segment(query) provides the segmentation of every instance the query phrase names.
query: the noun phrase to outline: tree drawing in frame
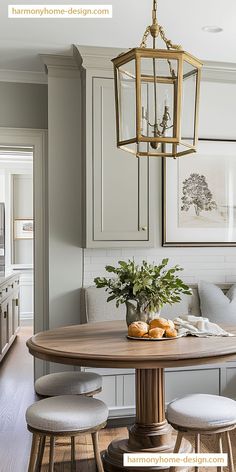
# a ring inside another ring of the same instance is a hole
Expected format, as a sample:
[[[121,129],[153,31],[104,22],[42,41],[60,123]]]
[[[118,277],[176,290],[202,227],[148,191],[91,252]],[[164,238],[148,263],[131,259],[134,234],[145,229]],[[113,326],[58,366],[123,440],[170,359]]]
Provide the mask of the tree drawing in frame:
[[[183,181],[182,191],[183,195],[181,198],[182,204],[181,211],[186,212],[193,206],[195,211],[196,216],[200,216],[201,211],[211,211],[217,209],[217,202],[213,199],[213,195],[208,186],[207,180],[205,176],[197,173],[192,173],[188,178]]]
[[[205,140],[199,140],[197,153],[185,159],[172,160],[164,159],[163,164],[163,245],[177,247],[220,246],[224,247],[236,246],[236,194],[235,190],[236,174],[236,139],[232,141],[224,140]]]

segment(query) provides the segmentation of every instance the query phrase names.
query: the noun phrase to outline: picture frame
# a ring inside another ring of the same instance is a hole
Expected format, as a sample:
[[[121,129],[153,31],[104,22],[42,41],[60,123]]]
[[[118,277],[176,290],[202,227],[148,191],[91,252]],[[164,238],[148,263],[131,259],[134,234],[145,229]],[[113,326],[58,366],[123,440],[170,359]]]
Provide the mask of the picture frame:
[[[205,138],[199,140],[197,153],[178,159],[162,159],[162,245],[166,247],[230,247],[236,246],[236,193],[234,189],[236,181],[236,139],[215,139]]]
[[[34,222],[33,218],[15,218],[14,221],[14,228],[13,232],[14,236],[14,240],[22,240],[33,239],[34,235]]]

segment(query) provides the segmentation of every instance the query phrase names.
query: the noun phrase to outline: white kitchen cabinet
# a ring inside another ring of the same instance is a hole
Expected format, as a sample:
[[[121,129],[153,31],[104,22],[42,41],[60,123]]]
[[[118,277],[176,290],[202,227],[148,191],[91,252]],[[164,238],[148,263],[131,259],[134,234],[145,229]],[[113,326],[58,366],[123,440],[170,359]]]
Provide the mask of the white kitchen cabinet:
[[[9,338],[9,305],[8,301],[5,301],[1,303],[0,307],[1,327],[1,335],[0,339],[1,345],[1,350],[0,354],[2,357],[5,353],[7,349]]]
[[[101,56],[101,48],[78,48],[81,62],[82,77],[80,82],[83,104],[81,116],[82,137],[83,141],[82,152],[82,166],[84,170],[84,192],[83,207],[85,228],[84,241],[84,246],[93,248],[106,247],[146,247],[154,245],[152,211],[151,190],[152,182],[149,159],[132,156],[116,148],[116,127],[113,68],[110,59],[116,54],[116,50],[106,49],[105,54]]]
[[[18,310],[19,302],[19,275],[13,275],[6,278],[1,278],[0,281],[0,361],[1,361],[15,339],[16,336],[19,329],[19,308]]]

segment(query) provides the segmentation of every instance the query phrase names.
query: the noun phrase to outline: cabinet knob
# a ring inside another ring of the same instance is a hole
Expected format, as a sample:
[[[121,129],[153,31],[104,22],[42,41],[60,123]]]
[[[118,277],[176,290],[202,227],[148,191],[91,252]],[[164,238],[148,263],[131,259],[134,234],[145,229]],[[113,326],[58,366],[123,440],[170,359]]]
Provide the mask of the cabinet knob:
[[[142,231],[147,231],[147,226],[144,226],[140,229],[142,229]]]
[[[4,319],[8,318],[7,317],[7,311],[4,311]]]

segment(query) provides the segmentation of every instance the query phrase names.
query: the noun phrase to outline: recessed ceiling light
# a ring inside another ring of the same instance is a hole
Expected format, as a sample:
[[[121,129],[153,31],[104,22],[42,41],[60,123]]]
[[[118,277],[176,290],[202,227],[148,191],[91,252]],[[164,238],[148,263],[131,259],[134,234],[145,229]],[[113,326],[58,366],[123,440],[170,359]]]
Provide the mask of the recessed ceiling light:
[[[211,25],[210,26],[206,26],[202,27],[202,31],[209,33],[219,33],[223,31],[223,28],[219,27],[220,26]]]

